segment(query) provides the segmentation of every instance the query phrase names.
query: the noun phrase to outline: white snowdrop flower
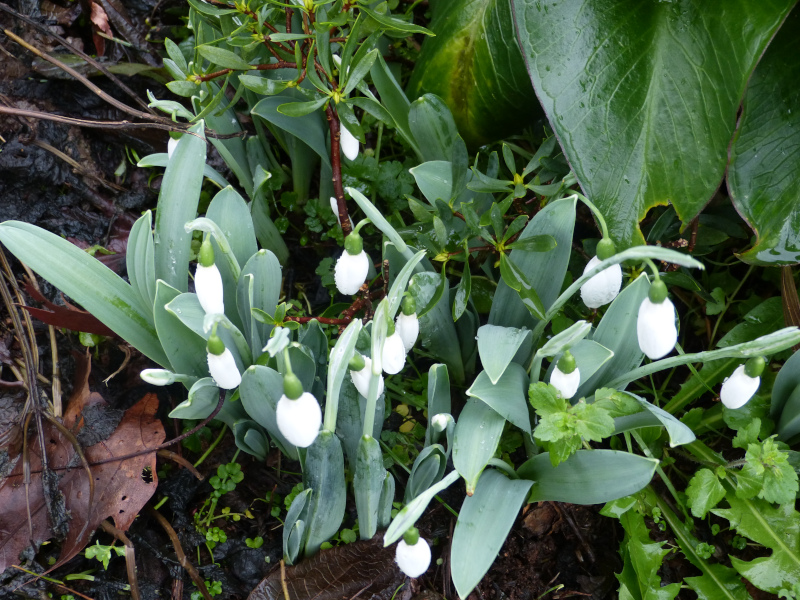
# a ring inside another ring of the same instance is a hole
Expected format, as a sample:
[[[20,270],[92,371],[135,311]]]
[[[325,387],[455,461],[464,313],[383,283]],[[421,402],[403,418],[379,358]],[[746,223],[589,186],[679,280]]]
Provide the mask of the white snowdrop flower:
[[[761,357],[749,360],[748,363],[738,366],[731,376],[725,379],[722,385],[720,393],[720,399],[725,406],[730,409],[738,409],[745,405],[757,391],[760,385],[760,376],[763,371],[764,365],[764,361]]]
[[[340,124],[340,147],[345,156],[351,161],[355,160],[357,158],[359,151],[359,140],[342,124]]]
[[[178,139],[171,137],[170,137],[168,141],[168,147],[167,145],[168,153],[168,158],[171,159],[180,139]]]
[[[296,399],[291,399],[284,393],[277,404],[276,414],[277,425],[282,435],[292,444],[298,447],[306,448],[312,444],[318,435],[322,421],[322,414],[319,404],[314,396],[308,392],[304,392]]]
[[[407,315],[401,312],[396,319],[396,331],[400,336],[403,342],[406,353],[409,352],[416,342],[419,332],[419,321],[415,312]]]
[[[220,273],[214,262],[214,253],[210,242],[207,237],[202,244],[198,256],[198,264],[195,273],[195,290],[199,301],[206,314],[224,314],[223,284]]]
[[[162,369],[145,369],[140,372],[140,378],[151,385],[162,386],[170,385],[176,381],[175,374],[170,371]]]
[[[665,284],[659,278],[651,286],[649,297],[645,298],[639,308],[637,322],[637,333],[639,346],[643,353],[653,360],[662,358],[673,350],[677,342],[676,312],[673,304],[666,296],[667,292]]]
[[[382,360],[382,366],[384,371],[389,374],[397,374],[402,370],[405,364],[406,352],[403,340],[399,333],[396,331],[387,337],[384,343],[381,356]]]
[[[550,378],[550,383],[558,390],[562,397],[568,400],[572,398],[577,392],[581,380],[580,373],[573,355],[569,350],[566,350],[561,357],[552,372]]]
[[[228,390],[235,389],[241,382],[241,375],[236,364],[235,359],[229,349],[225,348],[221,354],[216,354],[209,350],[207,354],[209,373],[218,387]]]
[[[371,366],[372,362],[370,358],[371,357],[363,356],[364,366],[361,370],[350,370],[351,378],[357,390],[364,398],[368,398],[369,383],[372,375]],[[383,375],[379,376],[377,396],[380,397],[384,390],[384,380]]]
[[[204,311],[208,314],[224,314],[223,286],[221,276],[217,267],[213,264],[208,267],[198,264],[195,273],[195,289],[200,303]]]
[[[363,250],[363,243],[360,235],[354,231],[345,240],[345,250],[337,261],[334,271],[334,278],[337,289],[344,295],[352,295],[356,294],[367,277],[369,269],[369,258]]]
[[[338,205],[337,199],[333,196],[331,196],[330,199],[331,208],[334,215],[335,215],[341,228],[341,222],[339,214]],[[353,225],[352,219],[349,216],[348,219],[352,231]]]
[[[430,565],[431,559],[431,551],[427,542],[423,539],[418,537],[418,533],[416,528],[412,528],[415,533],[417,538],[416,543],[410,544],[405,539],[401,539],[398,544],[396,550],[396,561],[401,570],[409,577],[414,578],[418,577],[425,573]],[[405,537],[409,537],[407,533]]]
[[[551,374],[549,383],[554,386],[565,399],[571,399],[577,391],[580,383],[580,371],[576,368],[572,373],[564,373],[556,366]]]
[[[619,293],[622,285],[622,270],[620,264],[615,264],[603,270],[591,278],[582,285],[580,291],[582,300],[587,307],[595,309],[605,305],[613,301]],[[601,262],[601,259],[596,256],[589,261],[584,270],[584,274]]]
[[[437,432],[441,432],[445,430],[449,422],[452,418],[449,414],[441,413],[434,416],[431,420],[431,424]]]

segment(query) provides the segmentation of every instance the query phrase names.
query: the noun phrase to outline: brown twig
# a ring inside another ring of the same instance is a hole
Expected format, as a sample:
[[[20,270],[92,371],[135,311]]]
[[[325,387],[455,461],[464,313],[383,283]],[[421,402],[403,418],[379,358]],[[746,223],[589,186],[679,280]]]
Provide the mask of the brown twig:
[[[165,449],[161,449],[156,453],[161,457],[172,461],[180,465],[188,470],[200,481],[204,480],[204,476],[195,468],[193,464],[183,457],[176,453]]]
[[[280,561],[281,585],[284,596],[284,600],[291,600],[290,598],[286,581],[286,575],[285,564],[283,558]]]
[[[183,551],[182,546],[175,531],[165,517],[152,507],[148,507],[147,512],[157,520],[169,537],[172,543],[179,562],[183,568],[187,571],[198,589],[206,600],[212,600],[204,581],[194,566],[188,559]]]
[[[295,68],[297,67],[296,63],[280,60],[275,63],[267,63],[256,65],[254,70],[274,70],[286,68]],[[226,68],[219,71],[200,76],[195,76],[194,80],[198,82],[206,82],[226,75],[232,72],[236,71],[236,69]]]
[[[135,549],[129,538],[120,530],[113,525],[107,520],[103,520],[100,525],[106,532],[112,535],[125,545],[125,551],[126,567],[132,600],[140,600],[141,598],[138,586],[138,582],[135,559]]]
[[[326,115],[329,125],[331,137],[331,153],[332,179],[337,203],[338,215],[344,237],[347,237],[351,232],[351,225],[343,188],[341,170],[340,141],[340,123],[337,114],[329,103],[326,109]]]

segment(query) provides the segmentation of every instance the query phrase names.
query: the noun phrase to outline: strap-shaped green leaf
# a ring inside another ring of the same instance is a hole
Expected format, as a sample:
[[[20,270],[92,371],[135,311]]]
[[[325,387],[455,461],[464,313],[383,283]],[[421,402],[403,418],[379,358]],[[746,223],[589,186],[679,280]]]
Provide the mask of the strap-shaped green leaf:
[[[423,513],[434,496],[454,483],[460,477],[456,471],[452,471],[439,482],[420,494],[405,506],[396,516],[384,535],[384,546],[388,546],[401,538],[408,528],[412,526]]]
[[[130,231],[126,253],[126,264],[128,276],[133,289],[137,291],[144,306],[152,306],[155,299],[156,287],[154,260],[154,244],[152,232],[152,211],[146,211],[134,224]]]
[[[283,391],[283,377],[276,371],[268,366],[254,365],[245,370],[239,389],[241,403],[249,416],[266,429],[283,453],[296,460],[298,456],[297,448],[287,441],[278,428],[276,417],[276,408]]]
[[[532,483],[528,480],[513,480],[491,468],[482,475],[474,494],[464,500],[453,534],[451,556],[451,571],[454,584],[460,598],[466,598],[490,568],[501,548],[524,502]]]
[[[188,269],[191,250],[191,233],[185,231],[184,225],[196,217],[206,157],[206,146],[204,134],[204,122],[201,120],[190,128],[180,139],[172,157],[167,164],[160,191],[155,223],[155,271],[157,279],[161,279],[181,292],[186,292],[188,288]]]
[[[595,504],[608,502],[637,492],[649,483],[658,464],[658,460],[643,457],[626,452],[607,450],[580,450],[554,468],[547,453],[537,455],[526,462],[516,471],[520,477],[535,481],[528,501],[558,501],[579,504]]]
[[[307,451],[303,471],[304,487],[313,490],[307,509],[306,520],[306,529],[305,556],[311,556],[317,552],[321,544],[335,535],[341,526],[346,506],[346,490],[344,460],[341,444],[334,432],[322,431]]]
[[[46,280],[61,290],[138,350],[165,368],[169,368],[170,364],[158,339],[153,320],[152,306],[145,306],[136,291],[126,282],[96,259],[62,238],[33,225],[16,221],[6,221],[0,225],[0,241],[18,258]]]
[[[467,391],[468,396],[478,398],[507,420],[527,433],[531,433],[530,418],[527,403],[527,393],[529,382],[525,369],[517,363],[511,363],[496,383],[492,382],[486,371],[481,372]]]
[[[482,472],[497,449],[505,423],[505,419],[488,405],[476,398],[470,398],[461,413],[457,422],[454,435],[453,462],[455,468],[466,481],[467,496],[473,494]]]
[[[487,324],[479,328],[477,334],[477,343],[479,355],[486,374],[493,384],[496,384],[522,347],[524,352],[523,361],[531,351],[526,347],[530,346],[530,331],[526,329],[519,329],[511,327],[505,327]]]
[[[386,471],[383,466],[382,455],[378,441],[373,436],[362,436],[359,442],[356,458],[356,464],[353,483],[361,540],[369,540],[376,534],[378,526],[378,515]]]
[[[157,284],[154,308],[154,318],[156,329],[164,351],[168,357],[174,372],[199,377],[206,377],[209,373],[205,338],[188,327],[173,313],[166,309],[167,305],[180,295],[180,292],[160,279]]]

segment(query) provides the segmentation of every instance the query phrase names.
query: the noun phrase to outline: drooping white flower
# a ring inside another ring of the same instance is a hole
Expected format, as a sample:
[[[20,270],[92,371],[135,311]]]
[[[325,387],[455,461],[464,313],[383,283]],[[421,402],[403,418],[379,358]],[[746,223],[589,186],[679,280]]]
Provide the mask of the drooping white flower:
[[[304,448],[310,446],[318,436],[322,420],[322,414],[319,404],[314,396],[308,392],[303,392],[299,398],[293,400],[284,395],[280,398],[276,410],[276,416],[277,424],[282,435],[293,445]]]
[[[359,151],[359,140],[342,124],[340,124],[340,146],[342,151],[347,158],[352,161],[357,158]]]
[[[396,331],[400,336],[403,342],[406,353],[409,352],[414,345],[419,334],[419,320],[415,312],[407,315],[402,312],[396,317]]]
[[[731,376],[725,379],[722,385],[720,393],[720,399],[725,406],[730,409],[738,409],[745,405],[757,391],[760,385],[760,376],[752,377],[746,373],[746,365],[740,365],[732,374]]]
[[[431,424],[437,432],[441,432],[445,430],[452,417],[451,415],[445,413],[441,413],[432,417]]]
[[[360,394],[366,398],[368,397],[369,383],[372,375],[371,366],[372,362],[370,358],[371,357],[363,356],[364,363],[364,367],[358,371],[350,370],[350,372],[353,383]],[[379,375],[378,388],[377,396],[380,397],[384,390],[384,379],[382,375]]]
[[[216,354],[210,351],[207,354],[207,358],[210,376],[211,375],[218,387],[229,390],[238,387],[241,382],[241,375],[236,364],[235,359],[229,349],[225,348],[221,354]]]
[[[170,371],[162,369],[145,369],[140,372],[140,378],[151,385],[162,386],[170,385],[176,381],[176,378],[174,373]]]
[[[585,305],[590,308],[595,309],[605,305],[613,301],[619,293],[622,285],[622,270],[619,263],[605,269],[591,278],[581,286],[581,297]],[[601,259],[596,256],[589,261],[584,270],[584,274],[601,262]]]
[[[340,293],[347,295],[352,295],[356,294],[367,277],[369,269],[369,259],[366,253],[362,250],[359,254],[351,255],[345,250],[337,261],[334,272],[334,277],[336,286]]]
[[[424,539],[419,538],[415,544],[411,545],[407,543],[404,539],[399,540],[396,550],[396,561],[401,570],[408,576],[412,578],[416,578],[425,573],[430,565],[431,559],[431,551],[429,545]]]
[[[179,140],[175,138],[171,137],[170,137],[168,141],[168,158],[171,159],[175,150],[177,147]]]
[[[204,266],[198,263],[195,273],[195,290],[201,305],[206,314],[224,314],[224,300],[223,285],[221,275],[216,265]]]
[[[381,357],[383,370],[389,374],[397,374],[402,370],[405,364],[406,352],[405,346],[402,338],[396,330],[393,334],[388,336],[383,345]]]
[[[564,373],[556,366],[551,374],[549,383],[557,389],[564,399],[570,400],[576,393],[580,384],[580,372],[577,367],[570,373]]]
[[[677,342],[676,312],[673,303],[667,298],[659,303],[655,303],[646,297],[640,306],[637,321],[637,333],[639,346],[643,353],[653,360],[662,358],[673,350]]]

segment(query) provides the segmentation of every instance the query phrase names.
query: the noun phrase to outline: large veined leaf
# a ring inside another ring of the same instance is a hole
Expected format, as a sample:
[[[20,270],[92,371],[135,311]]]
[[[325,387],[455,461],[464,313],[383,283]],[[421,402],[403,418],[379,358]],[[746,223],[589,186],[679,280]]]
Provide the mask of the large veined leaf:
[[[643,241],[637,223],[654,206],[671,202],[685,224],[703,208],[721,183],[727,162],[727,149],[736,124],[736,114],[749,77],[766,46],[794,4],[794,0],[733,0],[654,2],[647,0],[568,2],[556,0],[513,0],[518,36],[531,81],[583,189],[605,215],[613,238],[625,247]]]
[[[170,364],[158,339],[154,325],[152,307],[144,305],[138,293],[126,282],[95,258],[58,236],[28,223],[8,221],[0,224],[0,241],[19,259],[41,276],[72,298],[118,335],[145,355],[168,369]]]
[[[425,40],[408,88],[411,98],[427,92],[440,96],[452,111],[461,135],[470,146],[478,146],[498,139],[525,126],[542,114],[530,82],[525,76],[524,62],[515,39],[509,0],[456,0],[435,5],[430,29],[437,35]]]
[[[792,264],[800,262],[800,89],[797,85],[800,75],[800,9],[795,9],[770,45],[750,80],[745,98],[742,121],[731,149],[731,163],[728,174],[729,191],[737,209],[750,224],[757,236],[755,245],[739,257],[747,262],[765,264]]]

